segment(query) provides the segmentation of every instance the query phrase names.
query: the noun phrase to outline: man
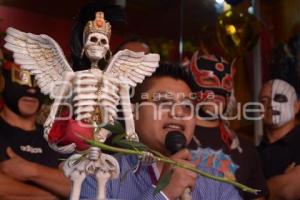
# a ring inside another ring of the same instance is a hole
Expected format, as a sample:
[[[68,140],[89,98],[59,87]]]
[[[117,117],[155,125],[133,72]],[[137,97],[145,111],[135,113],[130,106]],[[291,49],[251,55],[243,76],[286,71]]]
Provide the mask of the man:
[[[221,172],[222,176],[232,180],[235,180],[250,187],[261,190],[257,195],[251,194],[243,191],[239,191],[243,199],[263,199],[267,192],[265,180],[259,162],[259,157],[254,145],[238,137],[226,124],[225,119],[229,119],[230,113],[234,106],[233,82],[234,74],[234,69],[230,66],[228,62],[221,57],[213,55],[202,56],[198,57],[197,51],[193,57],[190,66],[194,81],[195,91],[197,95],[196,126],[193,140],[189,147],[192,149],[198,149],[198,159],[200,159],[200,166],[207,168],[212,168]]]
[[[43,137],[43,128],[35,123],[37,114],[43,97],[33,80],[28,71],[20,69],[18,65],[7,61],[2,68],[2,81],[5,85],[2,95],[5,102],[4,106],[0,113],[0,186],[0,199],[28,199],[32,200],[37,199],[58,199],[62,197],[67,197],[69,193],[70,182],[57,167],[62,156],[50,149]]]
[[[299,110],[299,101],[298,103],[295,90],[291,85],[284,81],[279,79],[271,80],[264,84],[260,93],[260,100],[264,107],[265,108],[263,121],[265,128],[265,135],[258,149],[260,153],[263,169],[268,185],[270,192],[270,199],[291,199],[295,200],[300,198],[300,179],[299,181],[300,173],[300,126],[296,125],[295,115]]]
[[[136,130],[141,142],[151,148],[167,156],[176,161],[195,167],[197,163],[193,161],[190,153],[185,148],[173,155],[165,148],[165,139],[168,132],[173,131],[178,131],[184,134],[188,143],[192,138],[194,127],[193,107],[190,97],[191,91],[188,84],[190,78],[182,68],[168,65],[161,65],[151,77],[146,79],[141,85],[137,86],[132,102],[135,103],[134,113]],[[107,182],[107,198],[131,199],[177,199],[183,194],[186,188],[192,188],[192,199],[240,199],[237,190],[229,185],[202,177],[181,168],[169,168],[169,166],[159,162],[151,164],[140,163],[137,156],[122,156],[119,160],[122,180],[119,179]],[[81,192],[81,198],[92,198],[96,196],[96,181],[89,176],[83,185]],[[170,170],[173,171],[169,184],[162,190],[158,194],[154,195],[154,191],[157,183],[163,174]]]

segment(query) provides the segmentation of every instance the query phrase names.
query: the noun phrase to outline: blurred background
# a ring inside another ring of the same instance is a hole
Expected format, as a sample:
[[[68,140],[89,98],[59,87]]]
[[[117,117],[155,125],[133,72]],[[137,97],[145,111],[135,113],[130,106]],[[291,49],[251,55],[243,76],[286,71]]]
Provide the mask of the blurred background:
[[[263,82],[274,77],[280,77],[288,81],[296,87],[298,94],[300,93],[299,87],[298,52],[298,44],[300,50],[300,42],[298,36],[300,21],[300,1],[296,0],[142,0],[92,0],[0,0],[0,17],[1,47],[2,47],[6,28],[11,26],[26,32],[31,32],[37,34],[46,34],[54,38],[62,47],[68,59],[70,59],[70,44],[71,32],[74,22],[81,8],[88,3],[96,2],[110,6],[119,6],[123,13],[118,19],[111,18],[112,29],[111,48],[113,53],[123,41],[137,37],[149,44],[152,52],[160,53],[163,60],[173,62],[187,62],[196,50],[203,54],[210,53],[217,53],[222,55],[230,61],[237,59],[235,66],[237,70],[235,81],[235,93],[239,102],[245,103],[257,99],[258,92]],[[255,138],[255,133],[262,131],[262,127],[256,122],[241,119],[232,122],[232,127],[240,133],[251,139]],[[292,50],[288,56],[284,51],[286,45]],[[2,48],[5,60],[6,53]]]

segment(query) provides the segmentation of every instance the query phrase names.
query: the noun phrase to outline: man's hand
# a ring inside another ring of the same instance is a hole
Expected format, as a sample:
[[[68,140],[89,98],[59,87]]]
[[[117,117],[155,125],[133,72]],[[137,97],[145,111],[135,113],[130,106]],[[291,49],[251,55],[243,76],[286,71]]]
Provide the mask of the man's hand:
[[[276,199],[285,200],[296,199],[300,199],[300,189],[299,191],[300,185],[300,178],[299,180],[300,174],[300,166],[298,165],[294,165],[294,162],[287,167],[287,168],[283,174],[271,177],[267,182],[270,194],[269,198],[267,199],[274,200],[278,200]]]
[[[0,199],[3,200],[42,200],[40,199],[45,200],[59,200],[59,197],[53,196],[55,195],[41,196],[34,195],[32,196],[23,196],[9,195],[11,196],[6,196]]]
[[[10,177],[20,181],[25,181],[29,180],[30,177],[34,176],[35,172],[35,164],[24,159],[17,155],[11,148],[12,147],[8,147],[6,150],[7,154],[9,157],[9,159],[0,163],[0,171],[4,174]]]
[[[17,180],[13,178],[7,176],[0,172],[0,186],[1,184],[0,191],[0,199],[3,200],[41,200],[39,199],[46,200],[57,200],[60,198],[52,193],[36,186],[30,185],[26,183]]]
[[[171,168],[168,166],[164,166],[163,172],[168,170],[172,170],[173,172],[169,184],[162,190],[167,197],[171,200],[178,198],[183,194],[186,188],[194,188],[195,186],[196,181],[197,177],[197,174],[188,170],[180,168]],[[173,160],[195,168],[199,162],[200,161],[191,162],[192,157],[187,149],[184,149],[169,157]]]

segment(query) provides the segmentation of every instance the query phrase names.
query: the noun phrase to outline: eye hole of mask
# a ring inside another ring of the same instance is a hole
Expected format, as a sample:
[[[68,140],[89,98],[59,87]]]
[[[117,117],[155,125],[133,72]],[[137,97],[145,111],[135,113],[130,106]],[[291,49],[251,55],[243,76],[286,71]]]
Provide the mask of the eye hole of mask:
[[[29,71],[24,70],[16,68],[12,68],[11,73],[11,78],[12,82],[15,82],[21,85],[26,85],[30,87],[32,87],[32,81],[31,76],[29,72]]]
[[[289,102],[288,101],[288,100],[286,96],[282,94],[275,94],[274,99],[274,101],[281,103]]]
[[[36,87],[38,87],[37,81],[35,79],[33,75],[30,75],[30,72],[26,70],[24,70],[17,68],[12,68],[11,73],[11,78],[12,82],[15,82],[21,85],[22,85],[35,88]]]

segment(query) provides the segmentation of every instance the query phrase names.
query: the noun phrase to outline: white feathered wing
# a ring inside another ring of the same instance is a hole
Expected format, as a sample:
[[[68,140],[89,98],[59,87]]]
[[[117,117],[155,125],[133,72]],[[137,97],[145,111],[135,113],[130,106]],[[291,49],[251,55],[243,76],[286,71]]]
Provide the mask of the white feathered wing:
[[[48,139],[48,131],[50,130],[56,115],[58,107],[63,98],[69,93],[70,86],[70,80],[74,77],[74,73],[66,59],[59,45],[50,37],[44,34],[38,35],[23,32],[13,28],[9,27],[6,32],[7,34],[4,40],[6,41],[4,47],[13,52],[14,61],[21,66],[21,68],[28,70],[35,78],[39,87],[40,87],[42,93],[51,97],[49,98],[56,99],[52,105],[50,113],[45,123],[45,138]],[[74,144],[65,147],[60,151],[69,151],[73,150]]]
[[[131,107],[129,89],[131,87],[135,87],[138,83],[142,83],[146,76],[151,76],[158,66],[160,58],[158,54],[146,54],[146,55],[142,52],[134,52],[126,49],[115,54],[104,73],[106,77],[114,77],[115,81],[114,82],[119,85],[119,89],[118,93],[121,98],[121,103],[125,121],[125,126],[127,135],[127,139],[138,141],[138,137],[136,133],[135,134],[135,129]],[[109,109],[117,106],[114,102],[119,102],[117,101],[108,101],[107,98],[101,98],[101,105],[106,105]],[[111,116],[115,116],[117,114],[115,112],[109,112]],[[115,91],[111,89],[110,91]],[[109,110],[113,111],[113,109]],[[104,94],[105,92],[101,93]],[[110,98],[113,99],[113,97]]]
[[[145,54],[142,52],[134,52],[126,49],[116,53],[113,57],[109,64],[104,73],[110,76],[117,76],[120,80],[128,83],[131,87],[135,87],[139,83],[143,82],[146,76],[151,76],[158,66],[158,61],[159,63],[160,58],[159,54]]]

